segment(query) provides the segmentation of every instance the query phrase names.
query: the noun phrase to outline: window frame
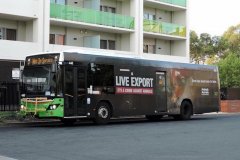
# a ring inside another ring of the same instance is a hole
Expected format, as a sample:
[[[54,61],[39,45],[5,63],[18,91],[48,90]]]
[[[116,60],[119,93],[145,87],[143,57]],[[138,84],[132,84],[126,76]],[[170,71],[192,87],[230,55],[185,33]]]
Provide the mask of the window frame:
[[[66,39],[65,41],[66,36],[62,34],[54,34],[50,33],[49,38],[49,44],[66,45],[65,44],[65,43]],[[59,39],[62,38],[62,40]],[[59,42],[63,41],[62,42],[62,43]]]
[[[105,5],[100,5],[100,11],[105,12],[116,14],[116,7],[109,6]]]
[[[100,42],[100,49],[115,50],[116,50],[116,41],[115,40],[111,40],[101,39]],[[107,44],[104,44],[104,48],[103,45],[102,46],[103,42]]]
[[[156,45],[146,44],[144,44],[143,49],[143,53],[157,54],[156,53]],[[149,51],[153,50],[152,51],[152,52]]]

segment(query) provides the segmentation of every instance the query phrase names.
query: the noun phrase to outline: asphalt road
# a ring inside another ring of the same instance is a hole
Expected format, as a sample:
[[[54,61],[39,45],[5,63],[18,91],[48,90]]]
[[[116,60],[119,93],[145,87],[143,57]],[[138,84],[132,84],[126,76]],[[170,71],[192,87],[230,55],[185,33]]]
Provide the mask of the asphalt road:
[[[191,121],[174,121],[170,119],[166,119],[159,122],[149,122],[143,119],[137,120],[131,120],[127,122],[121,120],[112,122],[108,125],[102,126],[98,126],[91,123],[78,123],[76,126],[66,127],[58,123],[28,124],[20,124],[16,125],[0,126],[0,160],[80,160],[240,160],[240,114],[228,115],[219,114],[221,115],[207,115],[195,116]]]

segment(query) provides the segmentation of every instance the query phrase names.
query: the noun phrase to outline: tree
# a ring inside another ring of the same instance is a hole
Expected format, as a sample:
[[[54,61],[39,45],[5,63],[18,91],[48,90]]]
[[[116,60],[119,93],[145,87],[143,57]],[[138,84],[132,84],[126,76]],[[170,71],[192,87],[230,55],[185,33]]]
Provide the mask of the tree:
[[[194,62],[199,64],[199,63],[201,60],[202,54],[201,56],[202,52],[202,47],[200,43],[199,38],[196,32],[195,31],[191,31],[190,34],[190,50],[191,62]]]
[[[216,36],[212,37],[207,33],[203,33],[199,36],[193,31],[190,32],[190,49],[191,61],[195,63],[213,64],[217,64],[219,66],[219,70],[221,87],[240,87],[240,32],[240,24],[235,26],[229,27],[229,29],[222,35],[224,36]]]
[[[227,52],[225,53],[231,53],[229,52],[235,53],[239,53],[240,49],[240,24],[237,24],[239,25],[229,27],[229,29],[223,34],[223,38],[226,42],[228,46],[228,49],[226,50]]]
[[[240,65],[240,60],[239,56],[235,53],[228,53],[227,57],[223,59],[220,60],[218,64],[221,88],[238,87],[240,87],[240,69],[239,71]]]
[[[229,47],[228,48],[228,44],[227,39],[226,39],[222,36],[214,36],[213,38],[212,36],[213,48],[213,53],[215,54],[212,54],[220,58],[223,57],[224,57],[225,53],[227,52]]]
[[[190,48],[191,62],[197,63],[197,64],[201,63],[205,63],[205,62],[208,58],[213,57],[216,55],[215,52],[215,46],[217,47],[219,43],[218,42],[219,39],[215,37],[212,39],[211,35],[207,33],[201,33],[199,38],[195,31],[191,31],[190,34]]]
[[[235,53],[238,50],[230,50],[229,44],[230,44],[229,39],[226,39],[230,36],[224,36],[226,37],[220,36],[215,36],[211,37],[210,34],[206,33],[201,33],[199,38],[195,31],[191,31],[190,34],[190,48],[191,62],[193,62],[199,64],[200,62],[209,64],[209,62],[214,63],[218,62],[218,59],[226,57],[227,53],[228,53],[231,51]],[[232,47],[235,48],[237,47]]]

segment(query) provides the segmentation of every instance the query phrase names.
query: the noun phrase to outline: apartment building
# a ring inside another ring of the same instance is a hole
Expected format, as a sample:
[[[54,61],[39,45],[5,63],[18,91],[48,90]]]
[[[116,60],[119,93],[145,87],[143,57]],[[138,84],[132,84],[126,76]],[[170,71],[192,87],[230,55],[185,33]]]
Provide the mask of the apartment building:
[[[188,18],[187,0],[20,0],[1,0],[0,13],[0,81],[11,80],[17,78],[17,71],[20,67],[20,61],[24,60],[25,56],[40,52],[56,52],[71,49],[79,49],[89,51],[98,51],[107,54],[115,53],[136,55],[149,59],[156,59],[165,61],[182,62],[189,63],[189,55]]]

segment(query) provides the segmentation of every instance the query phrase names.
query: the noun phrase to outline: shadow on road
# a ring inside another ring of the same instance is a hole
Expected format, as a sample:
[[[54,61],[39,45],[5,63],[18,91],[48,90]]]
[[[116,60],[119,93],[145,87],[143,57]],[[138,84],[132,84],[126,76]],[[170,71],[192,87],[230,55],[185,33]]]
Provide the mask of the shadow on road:
[[[136,117],[112,119],[109,124],[103,126],[129,125],[144,124],[150,123],[148,124],[155,124],[159,123],[160,124],[179,123],[194,123],[202,121],[225,120],[223,119],[230,118],[239,117],[240,115],[240,114],[208,114],[206,115],[194,115],[191,120],[183,121],[179,120],[175,120],[171,117],[163,117],[161,120],[157,121],[150,121],[142,117]],[[95,126],[98,127],[103,125],[98,125],[87,119],[82,119],[78,121],[73,125],[71,125],[67,126],[57,120],[51,121],[53,120],[45,121],[47,120],[35,122],[34,121],[30,122],[12,123],[2,125],[2,127],[25,127],[29,128],[34,127],[34,128],[38,127],[53,128],[65,128],[84,127],[91,127]]]
[[[125,125],[148,124],[146,123],[152,124],[158,123],[160,124],[179,123],[193,123],[201,121],[206,121],[219,120],[227,118],[232,118],[235,116],[240,116],[240,115],[231,115],[215,114],[213,115],[197,115],[193,116],[191,120],[183,121],[179,120],[175,120],[171,117],[165,117],[162,119],[158,121],[150,121],[146,119],[141,117],[139,118],[134,117],[128,118],[126,118],[112,119],[109,124],[103,126],[108,126]],[[62,123],[59,121],[51,121],[37,122],[25,123],[13,124],[11,125],[10,123],[10,126],[21,127],[47,127],[51,128],[58,127],[64,128],[66,127],[70,128],[79,127],[91,127],[95,126],[98,127],[103,125],[98,125],[94,123],[90,120],[86,119],[82,119],[78,121],[73,125],[71,125],[67,126]]]

